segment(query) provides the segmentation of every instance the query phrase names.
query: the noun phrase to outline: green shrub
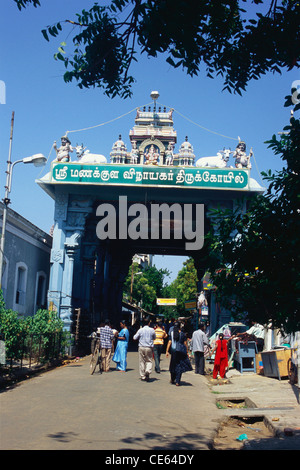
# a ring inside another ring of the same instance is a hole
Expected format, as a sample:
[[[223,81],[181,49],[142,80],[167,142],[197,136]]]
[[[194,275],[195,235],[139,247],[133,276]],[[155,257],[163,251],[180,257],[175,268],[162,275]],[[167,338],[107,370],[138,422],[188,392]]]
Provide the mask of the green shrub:
[[[56,313],[46,310],[39,310],[34,316],[22,317],[16,312],[5,308],[2,292],[0,289],[0,334],[5,342],[6,352],[6,358],[11,359],[20,360],[26,353],[34,357],[38,358],[40,362],[45,362],[63,353],[68,343],[68,334],[63,328],[63,323]]]
[[[0,318],[0,323],[1,335],[5,341],[6,353],[7,358],[21,359],[22,355],[24,339],[26,335],[26,329],[24,320],[18,318],[18,313],[11,310],[7,310],[1,309]]]

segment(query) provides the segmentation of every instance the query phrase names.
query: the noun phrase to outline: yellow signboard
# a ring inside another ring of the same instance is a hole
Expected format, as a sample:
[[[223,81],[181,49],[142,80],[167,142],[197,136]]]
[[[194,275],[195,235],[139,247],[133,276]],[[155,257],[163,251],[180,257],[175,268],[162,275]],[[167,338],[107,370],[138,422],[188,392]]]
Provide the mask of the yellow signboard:
[[[177,304],[177,299],[175,298],[157,298],[157,305],[172,306],[176,306]]]

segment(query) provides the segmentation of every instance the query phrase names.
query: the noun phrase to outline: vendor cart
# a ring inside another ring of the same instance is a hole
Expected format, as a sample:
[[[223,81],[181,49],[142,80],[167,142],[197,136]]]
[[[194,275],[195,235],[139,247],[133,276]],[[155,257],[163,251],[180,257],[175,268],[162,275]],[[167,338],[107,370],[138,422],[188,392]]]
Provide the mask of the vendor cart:
[[[281,381],[281,377],[285,377],[289,376],[288,362],[291,357],[291,349],[281,348],[275,348],[271,350],[261,352],[261,356],[263,365],[263,371],[265,376],[278,378]]]
[[[241,341],[231,340],[231,348],[233,352],[234,350],[233,357],[234,365],[241,373],[246,372],[256,372],[256,359],[257,347],[255,341],[250,341],[246,343]]]

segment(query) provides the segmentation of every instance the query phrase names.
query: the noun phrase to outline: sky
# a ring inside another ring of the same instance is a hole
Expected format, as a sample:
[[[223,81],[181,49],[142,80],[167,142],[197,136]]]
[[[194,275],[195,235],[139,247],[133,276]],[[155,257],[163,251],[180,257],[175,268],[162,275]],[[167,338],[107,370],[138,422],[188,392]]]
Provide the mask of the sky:
[[[129,130],[133,128],[136,108],[151,104],[150,92],[156,89],[160,95],[158,103],[169,108],[174,108],[173,118],[177,137],[176,153],[186,136],[193,147],[196,158],[215,155],[218,150],[229,147],[235,149],[239,137],[247,143],[247,151],[253,148],[251,177],[263,186],[260,171],[280,170],[283,165],[279,157],[274,155],[264,142],[271,139],[272,135],[282,131],[289,121],[290,109],[284,108],[285,96],[289,94],[293,82],[300,79],[299,71],[283,71],[281,75],[268,74],[259,80],[251,82],[242,96],[222,91],[223,85],[221,78],[211,79],[206,77],[204,68],[198,77],[189,78],[183,70],[174,69],[161,58],[155,59],[141,58],[131,71],[136,79],[131,99],[108,98],[100,88],[81,90],[75,83],[67,84],[63,81],[64,65],[53,58],[61,41],[71,42],[70,28],[63,31],[59,38],[47,42],[40,31],[60,20],[75,19],[75,13],[90,8],[95,0],[41,0],[42,7],[36,8],[29,6],[20,12],[13,0],[2,0],[0,8],[0,81],[5,84],[5,103],[0,103],[0,199],[4,197],[12,112],[15,112],[12,147],[12,162],[36,153],[43,153],[48,160],[45,167],[38,168],[20,163],[14,167],[11,196],[11,208],[48,233],[53,224],[54,202],[35,181],[49,172],[51,162],[56,158],[52,147],[54,140],[60,145],[60,139],[66,132],[97,126],[93,129],[68,133],[73,145],[83,143],[91,152],[105,155],[108,160],[113,145],[120,135],[130,150]],[[183,257],[154,256],[154,264],[159,268],[167,268],[173,273],[168,280],[173,280],[182,265]]]

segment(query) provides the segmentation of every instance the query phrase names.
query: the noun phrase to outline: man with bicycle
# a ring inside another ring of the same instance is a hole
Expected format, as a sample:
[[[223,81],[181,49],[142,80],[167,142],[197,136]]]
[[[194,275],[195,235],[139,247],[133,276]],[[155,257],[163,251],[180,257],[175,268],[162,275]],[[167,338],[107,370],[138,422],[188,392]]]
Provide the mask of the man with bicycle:
[[[113,340],[115,335],[113,331],[110,326],[110,322],[107,318],[107,320],[105,320],[105,326],[103,326],[99,328],[100,332],[100,339],[101,357],[102,369],[104,372],[108,372],[110,368],[111,357],[112,343]]]

